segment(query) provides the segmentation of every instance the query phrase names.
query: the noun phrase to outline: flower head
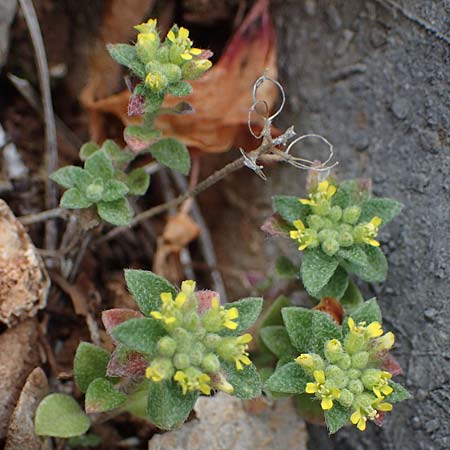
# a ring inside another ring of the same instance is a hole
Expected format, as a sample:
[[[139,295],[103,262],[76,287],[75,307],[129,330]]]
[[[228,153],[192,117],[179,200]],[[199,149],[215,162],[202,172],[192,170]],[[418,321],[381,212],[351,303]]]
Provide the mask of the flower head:
[[[321,200],[325,200],[329,201],[336,191],[336,187],[334,185],[330,184],[328,180],[323,180],[325,181],[320,182],[317,187],[315,191],[309,194],[309,199],[300,199],[299,202],[305,205],[316,206]]]
[[[379,227],[382,223],[382,219],[378,216],[374,216],[370,222],[357,225],[354,230],[354,234],[355,242],[364,243],[375,247],[379,247],[380,243],[374,238],[377,236]]]
[[[169,326],[173,326],[177,324],[181,318],[182,314],[181,310],[186,302],[187,299],[186,292],[179,292],[174,300],[172,293],[166,292],[165,293],[161,293],[160,297],[162,304],[161,311],[153,311],[149,314],[157,320],[161,320],[164,324]]]
[[[383,333],[383,331],[380,323],[377,321],[371,322],[366,328],[366,322],[361,322],[356,325],[353,318],[349,316],[348,320],[348,324],[350,331],[356,334],[361,334],[365,336],[363,337],[370,338],[380,337]]]
[[[210,332],[215,332],[219,331],[224,328],[228,329],[233,330],[237,329],[238,323],[234,320],[239,317],[239,313],[238,308],[234,307],[227,309],[225,307],[221,306],[218,297],[213,297],[211,301],[211,308],[204,313],[202,319],[203,324],[206,330]]]
[[[149,19],[148,21],[135,26],[133,27],[141,33],[148,33],[155,32],[157,24],[157,19]]]
[[[318,245],[318,240],[316,231],[310,228],[306,228],[302,220],[297,220],[292,223],[297,230],[290,231],[290,238],[296,240],[301,245],[297,248],[301,251],[305,250],[308,247],[314,247]]]
[[[393,388],[389,385],[389,381],[392,377],[392,373],[385,371],[380,371],[379,374],[378,380],[373,384],[372,389],[375,394],[378,398],[385,398],[383,397],[389,395],[393,392]]]
[[[212,389],[210,376],[197,370],[193,368],[189,368],[185,370],[187,371],[178,370],[175,374],[173,378],[181,387],[182,391],[184,395],[189,391],[199,390],[201,392],[206,395],[210,395],[211,389]]]
[[[235,364],[237,370],[243,370],[243,365],[250,365],[251,361],[248,356],[249,356],[248,349],[248,344],[252,339],[251,334],[247,333],[237,337],[225,337],[218,346],[217,349],[219,356],[228,361],[233,361]]]
[[[177,51],[176,53],[184,60],[187,61],[192,60],[193,56],[197,56],[201,54],[202,50],[198,48],[192,48],[192,42],[189,38],[189,30],[183,27],[178,28],[174,27],[167,33],[167,39],[171,44]]]
[[[316,382],[310,382],[306,384],[305,392],[309,394],[315,394],[315,396],[321,399],[321,406],[323,410],[330,410],[333,406],[333,400],[339,399],[340,395],[340,390],[335,387],[327,387],[325,383],[325,374],[323,370],[314,370],[313,375]]]
[[[355,410],[350,417],[350,421],[361,431],[364,431],[366,428],[367,420],[375,420],[379,413],[379,411],[383,412],[392,411],[392,404],[385,402],[383,403],[382,401],[384,397],[374,399],[369,396],[362,394],[360,398],[357,401],[359,400],[358,405]]]

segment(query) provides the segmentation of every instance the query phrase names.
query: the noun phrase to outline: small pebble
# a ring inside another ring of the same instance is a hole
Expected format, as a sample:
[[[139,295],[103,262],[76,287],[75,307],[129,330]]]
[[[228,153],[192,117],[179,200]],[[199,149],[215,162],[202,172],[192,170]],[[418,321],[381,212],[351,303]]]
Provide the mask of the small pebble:
[[[427,308],[424,312],[424,316],[428,319],[432,321],[433,321],[438,313],[438,311],[434,308]]]
[[[416,430],[420,429],[422,425],[421,422],[420,418],[418,416],[414,416],[411,420],[412,428]]]
[[[408,102],[404,99],[395,99],[391,107],[394,116],[400,120],[404,120],[407,116],[409,111],[409,107]]]
[[[427,398],[428,392],[423,389],[418,389],[418,390],[414,397],[419,401],[423,401]]]
[[[425,430],[429,433],[430,433],[436,430],[440,427],[440,423],[438,419],[433,419],[425,423]]]

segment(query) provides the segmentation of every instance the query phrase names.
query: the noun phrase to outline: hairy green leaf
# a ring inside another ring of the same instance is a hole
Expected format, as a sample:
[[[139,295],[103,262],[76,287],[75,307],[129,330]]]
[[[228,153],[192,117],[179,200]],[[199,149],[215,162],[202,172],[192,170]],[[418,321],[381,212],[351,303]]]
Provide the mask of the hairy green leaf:
[[[184,144],[173,138],[166,138],[160,140],[149,147],[149,150],[156,160],[163,165],[179,172],[185,175],[189,173],[191,164],[189,152]]]
[[[170,430],[182,424],[186,419],[194,406],[199,394],[196,392],[189,392],[183,396],[180,386],[172,380],[167,380],[157,383],[149,382],[148,401],[147,409],[149,420],[159,428],[165,430]]]
[[[354,262],[350,262],[347,260],[341,260],[342,267],[349,272],[353,273],[363,280],[369,282],[381,282],[386,279],[387,271],[387,261],[385,255],[379,247],[375,247],[368,245],[363,245],[362,248],[367,258],[367,262],[364,264],[358,264]]]
[[[164,278],[157,275],[150,271],[126,269],[125,272],[125,278],[127,286],[134,298],[139,308],[144,315],[150,315],[151,312],[155,310],[160,310],[161,304],[160,295],[164,292],[168,292],[175,296],[176,294],[176,288]]]
[[[78,188],[71,188],[65,191],[60,201],[60,206],[67,209],[81,209],[90,207],[94,203],[86,198],[85,194],[81,192]]]
[[[129,193],[133,195],[144,195],[149,187],[150,181],[150,177],[148,173],[142,168],[137,168],[130,172],[126,179],[126,183],[129,189]]]
[[[100,201],[97,205],[97,210],[100,217],[107,222],[117,226],[123,226],[129,224],[133,216],[133,212],[126,198],[120,198],[117,200],[108,202]]]
[[[282,256],[277,259],[275,267],[276,273],[282,278],[287,279],[291,279],[298,278],[299,274],[299,270],[298,266],[293,263],[290,259],[284,256]]]
[[[291,222],[299,219],[305,222],[307,217],[310,213],[310,206],[301,204],[298,197],[292,196],[287,196],[281,195],[279,196],[275,196],[272,198],[274,210],[280,214],[286,221]]]
[[[290,362],[277,368],[275,372],[271,376],[266,383],[267,388],[273,391],[294,394],[302,393],[305,390],[306,384],[310,379],[305,373],[303,369],[295,362]]]
[[[100,149],[98,145],[94,142],[87,142],[82,145],[79,152],[79,156],[82,161],[85,161],[97,151]]]
[[[314,295],[315,298],[320,299],[327,297],[331,297],[336,299],[340,299],[345,293],[349,283],[349,279],[346,271],[339,266],[325,287],[323,287],[318,293]]]
[[[246,298],[224,305],[225,309],[229,309],[234,307],[238,309],[239,315],[237,319],[238,327],[234,330],[224,330],[219,334],[230,335],[238,335],[240,334],[254,324],[258,317],[261,311],[263,302],[263,298],[249,297],[251,298]]]
[[[346,408],[339,404],[340,403],[335,402],[332,408],[324,412],[325,420],[328,430],[332,434],[336,433],[337,431],[349,422],[350,413],[350,409]]]
[[[188,83],[184,81],[180,81],[180,82],[170,84],[168,87],[168,92],[172,95],[180,97],[185,96],[187,96],[191,94],[193,90],[191,85]]]
[[[122,405],[127,399],[127,395],[116,390],[111,382],[104,378],[97,378],[90,383],[86,392],[85,403],[85,409],[87,413],[96,413],[108,411],[115,409]]]
[[[108,44],[107,48],[112,58],[120,64],[128,68],[129,69],[141,78],[145,78],[145,67],[140,61],[137,56],[136,50],[135,46],[127,44]]]
[[[112,329],[111,334],[116,340],[130,349],[146,354],[151,354],[155,352],[158,340],[167,333],[161,323],[151,318],[138,318],[125,321]]]
[[[95,178],[101,178],[105,182],[109,180],[113,177],[114,169],[111,161],[108,157],[105,151],[103,149],[96,152],[85,161],[85,169],[89,174]]]
[[[110,356],[109,352],[104,349],[87,342],[81,342],[78,347],[75,354],[73,368],[75,381],[79,389],[84,393],[86,392],[90,383],[95,379],[105,376]]]
[[[294,347],[301,353],[316,353],[323,356],[324,348],[324,343],[328,340],[335,338],[340,340],[342,336],[341,328],[333,321],[329,315],[320,311],[297,307],[290,307],[282,309],[282,314],[287,332]]]
[[[387,397],[386,396],[386,401],[393,404],[411,398],[411,396],[409,392],[401,385],[393,381],[389,381],[389,385],[393,388],[393,392]]]
[[[260,329],[260,335],[263,342],[272,353],[279,358],[289,358],[293,360],[298,356],[298,352],[292,345],[288,334],[284,326],[280,325],[274,325]]]
[[[340,300],[340,302],[344,308],[347,313],[351,313],[354,309],[361,305],[364,300],[362,295],[360,291],[356,285],[352,280],[349,280],[348,286],[343,296]]]
[[[381,217],[382,221],[381,226],[385,226],[396,216],[400,213],[403,207],[403,204],[395,200],[387,198],[373,198],[363,203],[362,208],[361,214],[359,222],[368,222],[375,216]]]
[[[362,322],[366,322],[368,324],[375,321],[382,323],[382,317],[381,310],[375,297],[366,301],[353,311],[350,315],[356,323]],[[345,323],[343,327],[344,332],[348,332],[348,328]]]
[[[238,370],[235,365],[236,364],[226,361],[222,361],[221,366],[225,374],[226,380],[232,385],[234,389],[231,395],[244,399],[249,399],[257,397],[261,395],[261,381],[260,376],[254,365],[252,364],[244,366],[243,370]]]
[[[303,255],[300,272],[302,281],[307,292],[313,296],[316,296],[327,284],[337,269],[339,263],[336,258],[328,256],[321,249],[316,248],[312,249],[306,249]]]
[[[65,394],[55,393],[44,398],[38,406],[36,412],[34,421],[36,434],[39,435],[67,438],[84,434],[90,428],[90,419],[82,410],[77,402],[70,396]]]
[[[50,179],[62,186],[66,188],[70,188],[74,187],[81,188],[90,183],[92,180],[91,176],[80,167],[74,166],[69,165],[61,168],[56,171],[50,175]]]
[[[262,328],[273,325],[283,325],[283,321],[281,313],[283,307],[293,306],[289,298],[285,296],[281,295],[275,299],[275,300],[270,306],[264,313],[262,317],[260,328]]]
[[[106,202],[110,202],[118,200],[126,195],[129,191],[128,186],[124,183],[120,181],[112,179],[106,182],[102,196],[102,201]]]

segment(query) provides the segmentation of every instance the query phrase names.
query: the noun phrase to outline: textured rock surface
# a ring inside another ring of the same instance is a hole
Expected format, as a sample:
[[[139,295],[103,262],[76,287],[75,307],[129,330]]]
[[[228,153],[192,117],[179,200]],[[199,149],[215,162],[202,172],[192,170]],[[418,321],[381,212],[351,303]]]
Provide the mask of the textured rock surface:
[[[39,363],[39,354],[36,347],[38,339],[38,325],[35,319],[29,319],[16,326],[3,332],[0,336],[0,390],[1,394],[0,399],[0,440],[6,435],[9,419],[18,399],[24,383],[29,374]]]
[[[43,263],[24,228],[16,218],[6,203],[0,199],[0,320],[9,326],[21,319],[34,316],[38,309],[45,307],[50,281]]]
[[[34,432],[34,416],[37,406],[42,399],[48,392],[48,384],[46,375],[41,368],[37,367],[29,375],[23,388],[16,406],[10,420],[7,434],[5,450],[46,450],[50,448],[47,439],[39,438]]]
[[[364,434],[351,427],[330,438],[322,428],[310,427],[310,449],[442,450],[450,447],[450,370],[449,335],[450,312],[449,181],[450,177],[448,87],[450,55],[448,43],[403,14],[376,1],[275,0],[272,9],[278,32],[280,80],[286,88],[288,102],[282,116],[281,127],[294,124],[298,133],[318,132],[333,142],[340,164],[336,173],[342,177],[372,177],[375,195],[393,197],[405,203],[403,214],[383,231],[380,239],[391,263],[386,283],[366,288],[366,295],[378,295],[387,328],[395,332],[398,338],[394,353],[406,372],[404,381],[415,398],[398,406],[387,417],[382,430],[372,426]],[[236,269],[270,271],[270,263],[279,252],[289,253],[293,247],[288,240],[267,240],[257,229],[270,209],[269,193],[304,194],[305,174],[285,167],[268,169],[269,180],[265,184],[245,169],[221,184],[214,197],[204,198],[203,209],[210,217],[210,224],[221,264]],[[449,0],[410,0],[401,2],[410,14],[429,24],[441,33],[448,32]],[[228,278],[230,298],[246,292],[236,280]],[[300,147],[306,157],[318,157],[318,146],[305,146]],[[213,203],[221,204],[224,212],[217,215]]]
[[[306,450],[306,431],[303,423],[299,420],[289,400],[279,401],[274,406],[264,405],[261,400],[256,400],[257,404],[240,400],[224,394],[219,394],[212,398],[202,397],[196,402],[195,411],[198,419],[183,425],[180,429],[160,435],[155,435],[149,443],[148,450],[276,450]]]

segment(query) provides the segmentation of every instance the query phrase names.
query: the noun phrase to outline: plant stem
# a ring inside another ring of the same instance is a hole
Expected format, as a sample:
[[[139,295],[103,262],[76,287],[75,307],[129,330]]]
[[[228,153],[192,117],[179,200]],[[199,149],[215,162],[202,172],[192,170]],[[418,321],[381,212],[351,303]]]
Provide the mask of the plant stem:
[[[69,215],[69,211],[64,209],[58,208],[54,208],[52,209],[43,211],[38,213],[22,216],[18,218],[22,225],[29,225],[56,218],[65,218]]]

